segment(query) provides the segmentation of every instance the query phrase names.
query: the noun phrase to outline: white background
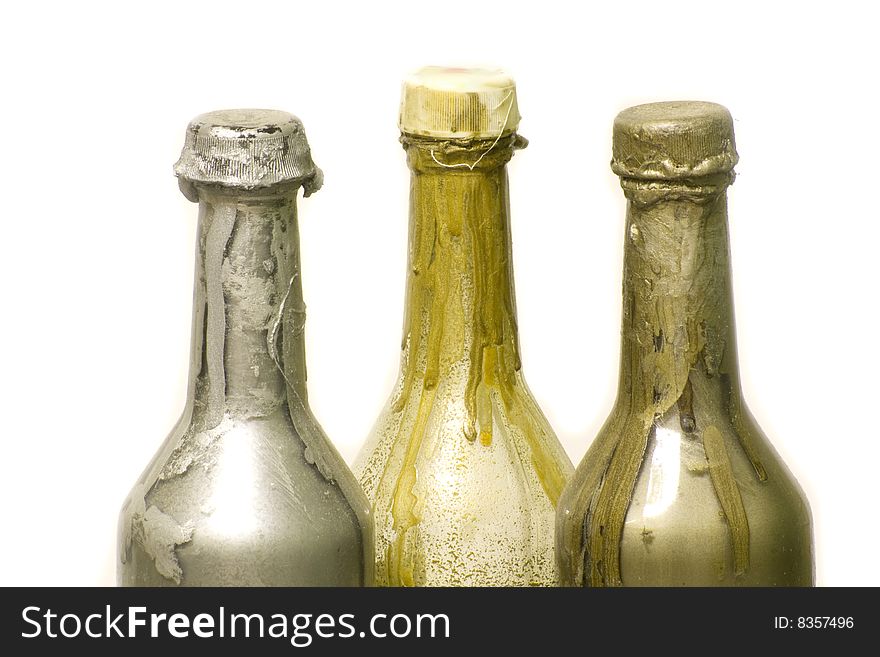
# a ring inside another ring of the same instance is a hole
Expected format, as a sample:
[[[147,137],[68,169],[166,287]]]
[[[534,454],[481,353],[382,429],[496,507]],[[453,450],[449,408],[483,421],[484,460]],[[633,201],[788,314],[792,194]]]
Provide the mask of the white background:
[[[3,185],[0,348],[0,465],[0,585],[113,584],[116,514],[126,494],[183,408],[188,358],[196,207],[183,199],[172,173],[188,120],[202,111],[228,107],[277,107],[301,116],[326,183],[322,192],[300,203],[311,404],[329,435],[350,463],[391,389],[398,363],[405,271],[408,175],[395,124],[401,76],[423,64],[493,64],[517,78],[523,133],[532,143],[510,163],[516,282],[525,371],[531,387],[573,460],[577,463],[611,407],[616,388],[624,199],[609,165],[612,118],[628,105],[657,100],[704,99],[726,104],[734,116],[741,163],[730,196],[732,250],[741,364],[747,401],[812,502],[819,584],[878,585],[877,481],[880,452],[877,260],[878,230],[878,16],[854,3],[763,3],[753,12],[746,3],[550,2],[265,3],[252,0],[235,3],[27,3],[4,9],[0,43],[3,99],[0,103],[0,179]]]

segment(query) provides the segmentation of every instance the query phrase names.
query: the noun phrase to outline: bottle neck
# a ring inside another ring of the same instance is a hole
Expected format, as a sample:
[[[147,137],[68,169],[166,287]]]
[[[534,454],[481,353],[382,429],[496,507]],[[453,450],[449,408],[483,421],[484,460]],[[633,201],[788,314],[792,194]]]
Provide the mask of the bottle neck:
[[[500,140],[461,144],[408,137],[403,139],[411,172],[408,278],[403,340],[403,367],[408,379],[423,379],[426,388],[432,388],[452,370],[468,369],[469,389],[498,376],[506,376],[520,368],[512,270],[508,188],[506,164],[519,143],[515,134]]]
[[[296,213],[296,187],[276,185],[264,191],[245,191],[198,185],[199,220],[194,309],[191,378],[190,389],[198,416],[202,416],[205,428],[215,427],[226,414],[236,418],[267,416],[279,409],[293,391],[305,400],[305,368],[303,330],[305,316],[299,272],[299,243]]]
[[[661,416],[675,403],[682,401],[682,417],[688,416],[689,379],[693,370],[699,370],[708,377],[729,377],[729,382],[738,387],[738,377],[729,258],[726,188],[730,181],[725,175],[690,185],[639,181],[623,178],[622,183],[628,202],[624,258],[620,396],[628,400],[636,412],[652,411],[655,418]]]

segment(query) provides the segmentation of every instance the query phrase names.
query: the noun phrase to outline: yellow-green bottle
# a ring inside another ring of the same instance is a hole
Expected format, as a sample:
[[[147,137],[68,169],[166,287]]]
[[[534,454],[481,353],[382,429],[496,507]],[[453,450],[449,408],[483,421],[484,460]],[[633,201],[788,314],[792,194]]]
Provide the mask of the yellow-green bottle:
[[[638,106],[621,112],[614,122],[612,166],[628,200],[624,261],[620,380],[616,405],[564,492],[558,511],[557,548],[564,585],[580,586],[806,586],[814,583],[810,510],[804,494],[755,421],[743,401],[738,370],[730,276],[726,192],[737,160],[731,115],[720,105],[698,102],[670,102]]]
[[[499,71],[427,67],[404,83],[400,120],[403,144],[411,171],[409,261],[401,369],[397,386],[357,461],[354,469],[373,504],[376,526],[377,584],[395,586],[558,585],[553,539],[556,503],[573,467],[526,386],[521,370],[513,287],[506,163],[527,142],[516,134],[519,119],[514,82]]]

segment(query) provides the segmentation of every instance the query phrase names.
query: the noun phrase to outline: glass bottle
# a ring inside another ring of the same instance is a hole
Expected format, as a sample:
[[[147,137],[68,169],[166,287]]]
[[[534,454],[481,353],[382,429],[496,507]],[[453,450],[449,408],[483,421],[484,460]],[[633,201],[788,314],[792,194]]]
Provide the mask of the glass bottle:
[[[132,491],[120,515],[118,579],[119,585],[248,586],[369,586],[373,575],[372,525],[367,502],[357,482],[314,418],[307,403],[303,331],[305,315],[301,286],[296,200],[300,187],[306,196],[320,188],[323,173],[314,165],[301,121],[287,113],[268,110],[225,110],[202,115],[190,122],[182,154],[174,169],[184,195],[199,206],[189,393],[184,413]]]
[[[804,494],[755,421],[743,401],[738,370],[730,274],[726,192],[737,160],[732,120],[724,106],[700,102],[669,102],[637,106],[621,112],[614,122],[612,166],[628,200],[624,262],[620,376],[617,403],[562,496],[558,510],[557,551],[565,586],[737,586],[812,585],[814,576],[810,511]]]
[[[394,392],[355,463],[355,472],[372,502],[376,526],[377,584],[396,586],[557,585],[558,579],[552,532],[557,500],[573,467],[525,384],[521,370],[514,300],[506,162],[527,142],[516,134],[519,117],[513,80],[499,71],[426,67],[404,82],[400,118],[401,138],[411,171],[408,275],[400,375]]]

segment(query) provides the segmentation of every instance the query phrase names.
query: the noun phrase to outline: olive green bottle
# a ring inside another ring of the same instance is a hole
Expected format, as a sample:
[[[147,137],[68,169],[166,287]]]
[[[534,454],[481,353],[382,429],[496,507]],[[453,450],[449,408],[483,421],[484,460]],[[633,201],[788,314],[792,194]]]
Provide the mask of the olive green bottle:
[[[305,316],[301,285],[296,200],[301,187],[307,196],[321,187],[322,173],[313,163],[301,121],[288,113],[266,110],[226,110],[201,115],[190,123],[183,152],[175,168],[183,194],[199,206],[189,393],[184,413],[128,497],[120,515],[117,575],[120,585],[173,586],[353,586],[372,584],[374,563],[369,506],[355,478],[329,442],[308,407],[303,332]]]
[[[408,275],[400,375],[394,392],[355,464],[355,471],[372,502],[376,527],[377,584],[395,586],[518,586],[559,584],[553,539],[556,503],[573,467],[527,387],[522,375],[514,299],[506,164],[525,141],[515,133],[519,121],[514,82],[500,71],[427,67],[405,81],[400,117],[401,137],[411,171]]]
[[[810,510],[804,495],[744,404],[738,371],[730,275],[726,193],[737,160],[732,121],[726,108],[705,102],[666,102],[633,107],[620,113],[614,122],[612,170],[619,176],[628,204],[625,239],[620,377],[616,405],[560,499],[557,523],[557,552],[564,585],[578,586],[809,586],[814,580]]]

